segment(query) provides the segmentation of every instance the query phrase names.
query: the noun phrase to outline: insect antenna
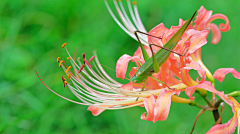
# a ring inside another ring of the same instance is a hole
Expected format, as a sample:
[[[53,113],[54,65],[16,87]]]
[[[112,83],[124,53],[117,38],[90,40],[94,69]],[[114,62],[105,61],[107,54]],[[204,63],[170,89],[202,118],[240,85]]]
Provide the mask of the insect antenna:
[[[115,70],[103,64],[100,64],[103,66],[115,72],[117,72]],[[131,80],[125,77],[123,78],[129,81]]]

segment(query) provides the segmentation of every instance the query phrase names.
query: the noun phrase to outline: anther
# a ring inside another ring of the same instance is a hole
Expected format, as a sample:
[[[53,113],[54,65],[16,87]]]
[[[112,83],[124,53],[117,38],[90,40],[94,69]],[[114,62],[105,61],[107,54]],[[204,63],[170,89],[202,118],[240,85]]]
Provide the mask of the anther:
[[[58,63],[60,61],[60,57],[58,57],[57,60]]]
[[[66,73],[70,70],[71,66],[70,66],[66,69],[65,73]]]
[[[82,54],[83,58],[84,60],[85,58],[85,53]]]
[[[134,6],[135,5],[138,3],[135,1],[132,2]]]
[[[86,63],[90,69],[92,68],[89,62],[85,59],[83,59],[84,63]]]
[[[63,82],[67,85],[68,84],[67,81],[65,81]]]
[[[64,82],[66,80],[62,75],[62,81]]]
[[[63,60],[61,60],[59,64],[59,66],[60,68],[63,62]]]
[[[69,57],[65,58],[68,59],[72,59]]]
[[[84,58],[85,60],[85,53],[83,53],[82,55],[83,57],[83,61],[85,65],[85,63]]]
[[[68,79],[70,79],[71,75],[71,73],[68,74]]]
[[[93,60],[95,57],[96,56],[92,56],[89,60],[89,62]]]
[[[64,86],[68,84],[66,80],[63,82],[64,87],[66,87]]]
[[[65,45],[68,43],[64,43],[62,46],[62,48],[66,46]]]
[[[85,65],[86,64],[83,64],[78,71],[79,74],[83,68]]]
[[[67,83],[66,79],[62,76],[63,85],[65,88],[65,84],[67,84]]]

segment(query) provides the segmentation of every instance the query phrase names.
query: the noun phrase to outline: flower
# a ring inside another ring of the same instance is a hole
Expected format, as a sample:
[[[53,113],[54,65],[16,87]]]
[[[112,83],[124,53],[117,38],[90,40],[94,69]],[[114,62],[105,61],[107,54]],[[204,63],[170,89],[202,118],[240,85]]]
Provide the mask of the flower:
[[[85,105],[89,105],[87,110],[91,111],[94,116],[101,114],[105,109],[120,109],[138,106],[146,107],[146,112],[141,115],[141,119],[155,122],[159,120],[163,121],[167,119],[170,110],[171,102],[184,103],[203,109],[211,111],[215,110],[219,107],[218,103],[211,102],[207,100],[206,93],[208,91],[217,95],[225,102],[232,107],[234,115],[227,123],[213,126],[207,133],[228,133],[233,132],[237,124],[240,111],[238,102],[228,94],[226,94],[215,89],[214,84],[214,80],[216,79],[222,82],[226,74],[231,72],[235,78],[240,79],[240,73],[232,68],[219,69],[212,75],[211,73],[203,63],[201,59],[201,47],[207,43],[206,38],[211,30],[213,34],[212,43],[217,44],[221,37],[221,31],[225,32],[230,29],[229,22],[226,16],[219,14],[212,15],[212,11],[207,11],[203,6],[198,10],[198,14],[194,23],[196,24],[191,24],[185,32],[173,51],[180,53],[187,53],[183,56],[179,56],[175,54],[171,53],[169,57],[159,69],[160,71],[147,78],[147,83],[135,83],[130,81],[128,84],[122,84],[112,79],[104,70],[97,57],[96,52],[88,61],[84,53],[82,57],[84,63],[80,62],[80,58],[72,57],[66,47],[66,42],[63,46],[66,50],[69,56],[69,59],[72,65],[68,66],[65,61],[58,57],[59,67],[62,67],[69,80],[62,77],[64,87],[67,86],[74,95],[79,98],[78,102],[64,97],[55,92],[51,89],[39,78],[46,87],[55,94],[67,100],[77,104]],[[131,22],[123,6],[122,1],[113,0],[113,2],[122,22],[122,23],[116,18],[108,4],[107,0],[104,1],[109,12],[118,25],[129,35],[136,40],[137,40],[134,34],[135,31],[140,31],[147,33],[140,18],[136,4],[136,2],[133,2],[133,9],[130,1],[127,0],[128,7],[133,21],[134,23]],[[160,46],[164,46],[186,21],[179,19],[179,26],[173,26],[169,29],[165,27],[163,23],[158,25],[148,32],[148,34],[159,37],[161,37],[161,39],[150,36],[139,34],[140,41],[145,45],[144,48],[150,57],[153,56],[148,44],[152,43]],[[117,78],[125,79],[128,63],[131,61],[136,63],[136,67],[132,68],[129,74],[130,78],[134,76],[140,66],[145,63],[140,46],[133,56],[127,55],[125,54],[118,59],[116,67],[116,74]],[[199,105],[194,99],[193,94],[197,90],[208,104],[208,106]],[[192,69],[197,71],[201,79],[193,80],[189,74],[189,70],[193,70]],[[226,24],[220,24],[218,28],[216,24],[210,23],[215,19],[220,19],[226,20]],[[183,91],[190,99],[177,96]],[[154,53],[160,50],[160,47],[153,46],[153,51]],[[160,83],[159,80],[164,82],[165,84]],[[209,81],[206,80],[207,77]],[[171,89],[168,88],[169,85]]]
[[[238,102],[232,97],[225,94],[224,93],[223,91],[221,92],[217,90],[213,87],[209,81],[204,81],[204,82],[195,86],[188,87],[186,90],[186,92],[188,92],[193,93],[196,88],[201,88],[209,91],[216,94],[226,103],[233,108],[232,109],[232,110],[234,114],[233,116],[227,123],[223,124],[218,124],[212,127],[207,133],[208,134],[226,134],[233,133],[235,129],[235,128],[239,122],[238,121],[240,109],[240,106]],[[221,83],[225,76],[225,75],[231,72],[235,78],[240,79],[240,73],[235,70],[236,69],[230,68],[222,68],[217,70],[216,70],[214,74],[214,78],[220,81]],[[191,98],[192,98],[191,95],[193,94],[189,94],[185,93]]]

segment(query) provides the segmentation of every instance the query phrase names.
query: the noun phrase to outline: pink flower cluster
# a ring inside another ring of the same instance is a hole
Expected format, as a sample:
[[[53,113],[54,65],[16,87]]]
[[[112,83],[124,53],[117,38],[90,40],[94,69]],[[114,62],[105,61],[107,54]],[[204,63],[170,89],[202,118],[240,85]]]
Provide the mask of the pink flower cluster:
[[[236,114],[238,114],[236,110],[239,106],[238,102],[232,97],[227,96],[224,92],[219,91],[214,88],[210,81],[206,81],[206,76],[211,80],[216,79],[222,82],[226,74],[232,73],[235,78],[240,79],[240,73],[232,68],[221,68],[215,71],[214,75],[212,75],[203,63],[201,59],[201,47],[207,43],[206,39],[211,29],[213,36],[211,43],[216,44],[218,43],[221,37],[221,32],[225,32],[230,29],[229,22],[226,16],[219,14],[212,15],[212,11],[207,11],[203,6],[198,10],[198,14],[195,21],[194,20],[195,25],[191,25],[185,32],[182,38],[174,49],[177,53],[182,53],[187,49],[187,54],[182,57],[177,56],[172,53],[165,63],[160,67],[160,72],[153,74],[153,77],[162,81],[168,85],[173,86],[178,90],[167,90],[165,85],[160,83],[149,76],[145,90],[148,91],[159,89],[162,89],[158,95],[153,95],[153,94],[143,98],[144,106],[147,112],[142,114],[141,119],[155,122],[159,120],[166,120],[170,111],[171,99],[174,94],[178,95],[180,92],[185,91],[186,95],[188,95],[191,100],[195,100],[192,95],[197,89],[206,90],[215,94],[219,96],[225,102],[232,107],[234,115],[232,119],[230,119],[228,123],[216,125],[211,128],[207,133],[233,133],[238,121]],[[179,26],[173,26],[169,29],[166,28],[163,23],[160,24],[153,28],[148,34],[153,35],[158,37],[162,37],[162,39],[155,38],[148,35],[148,43],[158,44],[156,45],[164,46],[167,42],[185,22],[181,18],[179,21]],[[129,75],[130,79],[135,73],[140,66],[138,62],[144,65],[145,61],[141,52],[141,48],[139,47],[132,57],[125,54],[118,60],[116,67],[116,74],[118,78],[124,79],[129,61],[135,62],[138,67],[133,67]],[[122,88],[129,87],[130,84],[131,89],[126,89],[132,91],[134,89],[141,88],[143,84],[134,83],[130,82],[127,86],[123,85]],[[189,72],[192,69],[196,70],[201,78],[201,80],[198,79],[194,80],[190,77]],[[218,28],[216,24],[210,23],[216,19],[222,19],[226,21],[226,24],[220,24]],[[149,47],[145,45],[145,49],[151,58],[151,52]],[[157,52],[160,48],[154,46],[153,52]],[[185,86],[180,85],[182,82]]]
[[[127,84],[122,84],[112,79],[104,70],[98,59],[96,54],[89,60],[94,66],[91,66],[84,54],[83,57],[84,61],[83,65],[77,57],[72,58],[66,47],[66,42],[63,46],[69,55],[68,59],[71,61],[72,67],[66,65],[65,61],[60,61],[60,56],[57,60],[59,62],[59,67],[62,67],[71,82],[71,85],[63,77],[64,86],[66,85],[80,101],[79,102],[71,100],[62,96],[55,92],[43,83],[47,88],[57,95],[67,100],[77,104],[85,105],[89,105],[88,109],[95,117],[107,109],[120,109],[138,106],[145,107],[146,112],[141,115],[141,119],[155,122],[159,120],[163,121],[167,119],[170,110],[171,102],[184,103],[199,107],[205,110],[213,111],[219,108],[219,104],[218,106],[214,97],[212,102],[208,101],[208,106],[201,106],[196,103],[193,93],[197,90],[202,95],[206,95],[207,91],[212,93],[213,97],[217,95],[232,108],[234,115],[227,123],[214,125],[207,133],[210,134],[226,134],[234,132],[237,125],[240,112],[240,105],[232,96],[216,89],[215,88],[215,79],[222,82],[226,74],[231,73],[235,78],[240,79],[240,73],[232,68],[223,68],[217,69],[213,75],[204,64],[201,59],[201,47],[207,44],[207,37],[210,31],[212,31],[212,44],[217,44],[221,37],[221,32],[227,32],[230,28],[228,19],[225,15],[219,14],[212,15],[212,11],[207,11],[203,6],[198,10],[196,19],[187,29],[173,51],[180,53],[187,52],[185,56],[181,56],[171,53],[169,57],[159,69],[159,72],[152,74],[153,78],[149,77],[145,86],[144,91],[141,91],[144,84],[140,83],[141,84],[130,82]],[[134,31],[138,30],[143,32],[147,32],[142,24],[135,1],[133,4],[134,12],[132,10],[130,1],[127,2],[131,16],[135,24],[132,23],[126,13],[121,1],[119,1],[120,7],[118,6],[118,2],[114,0],[113,1],[117,11],[124,25],[123,26],[113,13],[107,1],[105,0],[105,3],[111,15],[120,27],[129,35],[135,39]],[[162,37],[162,39],[151,37],[152,36],[139,35],[140,39],[144,43],[144,48],[151,58],[152,54],[148,45],[151,43],[164,46],[168,41],[186,21],[179,19],[179,26],[173,26],[169,29],[165,27],[162,22],[147,33],[158,37]],[[136,67],[132,68],[129,74],[130,79],[135,74],[138,68],[145,63],[140,47],[139,47],[133,56],[125,55],[121,56],[117,62],[116,69],[116,77],[124,79],[125,77],[129,62],[131,61],[136,63]],[[189,75],[189,70],[193,70],[192,69],[197,71],[200,77],[195,80]],[[218,26],[211,22],[216,19],[223,19],[226,23]],[[183,98],[178,96],[181,92],[185,93],[189,98]],[[159,47],[153,46],[153,52],[155,53],[159,51]],[[165,85],[155,80],[157,79],[167,83]],[[170,86],[173,90],[166,87],[166,85]],[[95,66],[96,70],[91,69]]]

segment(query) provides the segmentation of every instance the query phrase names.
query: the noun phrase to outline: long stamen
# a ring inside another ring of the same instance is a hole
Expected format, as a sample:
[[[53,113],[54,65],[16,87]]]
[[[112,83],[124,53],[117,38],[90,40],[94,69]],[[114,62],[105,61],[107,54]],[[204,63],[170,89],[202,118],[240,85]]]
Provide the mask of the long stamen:
[[[142,22],[138,11],[137,4],[135,3],[133,3],[134,10],[136,18],[140,27],[142,27],[139,29],[143,32],[147,33],[147,32]]]
[[[78,71],[79,74],[83,68],[85,65],[86,64],[83,64]]]
[[[58,94],[48,87],[46,85],[43,81],[39,78],[46,87],[55,94],[67,100],[78,104],[87,105],[92,105],[99,108],[110,109],[121,109],[135,106],[143,104],[142,97],[153,94],[153,92],[149,91],[146,92],[132,91],[125,90],[121,88],[122,84],[119,83],[112,79],[103,69],[100,63],[97,58],[96,54],[89,59],[89,62],[86,58],[85,54],[83,54],[83,61],[84,61],[83,65],[77,57],[78,65],[73,59],[69,53],[66,47],[66,42],[61,46],[64,47],[67,52],[69,56],[70,61],[73,66],[67,66],[64,60],[60,61],[60,57],[56,58],[59,63],[59,67],[62,67],[68,78],[74,86],[67,83],[66,79],[63,76],[62,79],[64,88],[67,85],[70,90],[75,96],[79,98],[80,102],[77,102],[70,99],[64,97]],[[95,68],[96,68],[97,72],[94,71],[89,63],[90,61],[93,62]],[[112,105],[108,108],[104,107],[101,107],[101,105]],[[73,67],[75,75],[69,70]],[[140,97],[138,102],[134,101],[136,97]],[[162,90],[154,90],[156,94]],[[87,63],[86,70],[84,67]]]
[[[136,30],[140,30],[143,28],[139,27],[139,24],[138,23],[135,23],[136,22],[137,22],[136,20],[134,17],[133,20],[135,19],[135,20],[134,22],[137,28],[141,28],[140,29],[136,29],[133,25],[129,19],[127,19],[126,15],[128,14],[124,13],[125,11],[121,3],[121,0],[120,2],[120,6],[123,12],[123,14],[122,13],[117,4],[116,0],[113,0],[115,6],[122,21],[127,28],[127,29],[121,24],[112,11],[108,4],[107,0],[104,1],[107,8],[110,14],[114,20],[120,27],[124,31],[130,36],[136,40],[137,40],[134,34],[132,33]],[[141,41],[142,41],[144,45],[148,45],[148,39],[144,36],[141,35],[139,36]],[[130,7],[131,9],[131,4]]]

